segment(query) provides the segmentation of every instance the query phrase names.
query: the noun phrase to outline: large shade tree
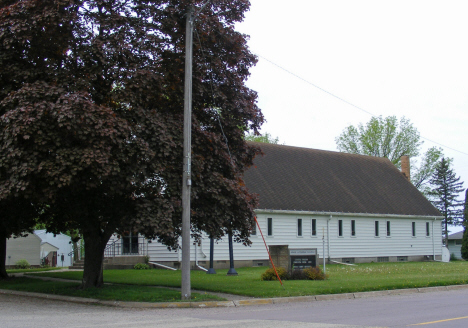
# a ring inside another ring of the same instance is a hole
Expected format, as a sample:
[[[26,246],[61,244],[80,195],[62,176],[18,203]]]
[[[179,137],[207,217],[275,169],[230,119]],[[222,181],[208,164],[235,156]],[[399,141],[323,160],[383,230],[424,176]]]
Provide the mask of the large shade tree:
[[[52,231],[79,230],[85,241],[85,266],[82,288],[102,285],[102,262],[104,248],[113,232],[137,231],[150,238],[157,238],[172,248],[177,246],[181,222],[182,141],[185,14],[190,6],[200,7],[201,1],[117,1],[73,1],[69,0],[19,1],[2,0],[0,4],[0,129],[0,173],[0,201],[21,197],[42,208],[40,220]],[[246,87],[244,83],[257,59],[247,49],[246,36],[234,31],[234,24],[242,19],[250,3],[246,0],[212,0],[200,14],[195,27],[192,135],[192,234],[198,237],[203,231],[216,238],[232,232],[237,241],[248,244],[256,199],[248,193],[242,179],[243,173],[259,150],[245,143],[244,130],[257,130],[264,120],[256,104],[256,93]],[[1,218],[9,223],[17,220],[15,215]]]
[[[401,156],[406,155],[411,158],[412,166],[411,181],[420,191],[427,195],[429,188],[428,183],[432,175],[439,160],[444,156],[441,148],[435,147],[429,148],[422,156],[419,160],[416,160],[420,153],[420,149],[422,142],[418,131],[408,119],[403,116],[399,121],[396,116],[389,116],[384,118],[380,116],[378,117],[372,117],[365,125],[361,123],[357,126],[349,125],[335,140],[338,150],[342,152],[380,157],[385,157],[398,167],[400,167]]]

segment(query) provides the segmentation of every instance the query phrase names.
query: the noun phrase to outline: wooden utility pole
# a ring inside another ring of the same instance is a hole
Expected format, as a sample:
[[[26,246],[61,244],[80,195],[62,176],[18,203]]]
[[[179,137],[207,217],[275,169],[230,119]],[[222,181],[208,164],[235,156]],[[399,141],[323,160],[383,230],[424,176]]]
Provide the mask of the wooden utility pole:
[[[182,300],[191,300],[190,263],[190,207],[191,181],[191,127],[192,105],[192,55],[193,33],[193,7],[189,7],[186,19],[186,42],[185,65],[184,107],[184,131],[183,160],[184,162],[182,188],[182,258],[181,297]]]

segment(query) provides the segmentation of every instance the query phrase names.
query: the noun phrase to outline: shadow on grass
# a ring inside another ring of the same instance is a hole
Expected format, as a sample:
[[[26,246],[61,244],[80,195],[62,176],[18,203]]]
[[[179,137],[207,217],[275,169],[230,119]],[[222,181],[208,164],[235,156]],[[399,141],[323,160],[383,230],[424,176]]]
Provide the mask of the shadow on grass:
[[[87,298],[103,300],[134,302],[177,302],[181,300],[181,292],[165,288],[146,286],[124,285],[105,285],[100,288],[91,288],[84,290],[78,289],[80,282],[49,281],[38,279],[22,277],[14,277],[6,280],[0,280],[0,289],[4,289],[22,291]],[[226,300],[215,295],[196,293],[192,293],[192,301],[221,301]]]

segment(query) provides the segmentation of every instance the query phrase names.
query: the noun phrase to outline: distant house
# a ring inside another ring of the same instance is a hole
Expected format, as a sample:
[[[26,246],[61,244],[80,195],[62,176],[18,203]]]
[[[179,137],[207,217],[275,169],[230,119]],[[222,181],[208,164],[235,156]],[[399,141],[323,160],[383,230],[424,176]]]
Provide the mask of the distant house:
[[[35,230],[35,234],[40,237],[42,241],[42,245],[45,245],[45,243],[52,245],[58,249],[55,250],[56,254],[56,261],[54,262],[56,266],[62,266],[62,262],[61,259],[63,254],[63,266],[70,266],[72,263],[72,258],[69,254],[71,253],[72,249],[71,237],[67,235],[63,234],[59,234],[47,233],[46,230]],[[48,252],[55,251],[51,249],[47,252],[48,248],[42,247],[41,250],[41,258],[45,257],[50,253]],[[48,260],[51,261],[51,259]]]
[[[448,238],[448,244],[447,246],[450,253],[454,255],[456,259],[462,259],[461,252],[461,248],[463,235],[464,231],[460,231],[449,235]]]
[[[403,174],[388,159],[383,158],[312,149],[270,144],[258,144],[265,154],[256,157],[253,166],[245,174],[245,182],[250,191],[259,195],[259,205],[256,211],[259,224],[268,245],[288,245],[289,249],[313,248],[317,251],[321,263],[324,259],[341,262],[368,262],[440,260],[442,251],[441,213],[409,182],[409,172]],[[251,248],[235,243],[234,252],[236,266],[251,266],[268,265],[268,255],[258,229],[253,229]],[[152,261],[171,266],[178,266],[181,259],[179,252],[169,252],[165,246],[155,242],[150,242],[140,238],[140,244]],[[208,265],[209,239],[205,237],[200,244],[192,247],[192,260],[204,266]],[[225,267],[229,265],[227,241],[223,239],[215,245],[215,267]],[[131,244],[130,240],[123,239],[114,242]]]
[[[37,230],[32,234],[28,234],[26,237],[10,238],[7,241],[6,266],[14,266],[17,261],[21,259],[26,259],[31,266],[38,266],[45,263],[51,266],[62,266],[61,257],[62,253],[64,256],[63,266],[70,266],[72,262],[70,257],[68,254],[72,251],[71,239],[69,236],[62,234],[47,233],[46,230]]]
[[[39,237],[34,234],[29,234],[25,237],[11,238],[7,239],[6,260],[6,266],[9,267],[14,266],[16,262],[23,259],[27,260],[30,265],[35,266],[39,266],[41,261],[40,255],[41,241]]]

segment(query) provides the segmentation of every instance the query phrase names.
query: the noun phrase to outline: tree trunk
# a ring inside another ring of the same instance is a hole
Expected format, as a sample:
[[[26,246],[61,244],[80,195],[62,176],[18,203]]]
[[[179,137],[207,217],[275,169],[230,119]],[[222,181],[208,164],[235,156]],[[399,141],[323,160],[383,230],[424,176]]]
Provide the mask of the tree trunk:
[[[102,287],[103,283],[103,266],[104,250],[109,239],[110,239],[110,235],[104,234],[99,231],[88,231],[83,233],[85,255],[83,276],[80,288],[84,289],[92,287]]]
[[[6,271],[6,246],[7,238],[3,236],[0,236],[0,279],[7,279],[8,277],[8,275]]]
[[[448,249],[448,221],[447,223],[448,219],[449,218],[445,218],[445,245]]]

